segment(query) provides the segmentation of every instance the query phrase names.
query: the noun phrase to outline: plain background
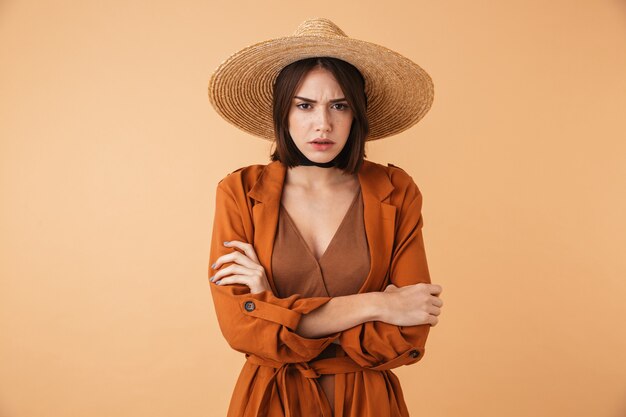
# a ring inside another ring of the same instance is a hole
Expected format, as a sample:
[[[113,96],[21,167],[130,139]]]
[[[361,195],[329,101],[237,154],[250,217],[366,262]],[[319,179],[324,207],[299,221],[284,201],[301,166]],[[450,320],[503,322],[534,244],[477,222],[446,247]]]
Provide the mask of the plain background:
[[[228,347],[218,329],[207,280],[208,255],[217,181],[241,166],[269,161],[270,143],[243,133],[219,118],[207,100],[208,75],[234,51],[261,40],[288,35],[306,18],[328,17],[350,36],[380,44],[402,53],[426,69],[435,81],[433,108],[418,125],[400,135],[367,145],[368,160],[398,165],[410,173],[424,194],[424,233],[432,280],[442,285],[445,304],[439,325],[433,328],[423,361],[397,370],[412,417],[622,417],[626,415],[626,218],[626,5],[625,1],[513,0],[504,2],[428,1],[203,2],[199,1],[5,1],[0,2],[0,413],[1,417],[132,416],[224,416],[244,357]]]

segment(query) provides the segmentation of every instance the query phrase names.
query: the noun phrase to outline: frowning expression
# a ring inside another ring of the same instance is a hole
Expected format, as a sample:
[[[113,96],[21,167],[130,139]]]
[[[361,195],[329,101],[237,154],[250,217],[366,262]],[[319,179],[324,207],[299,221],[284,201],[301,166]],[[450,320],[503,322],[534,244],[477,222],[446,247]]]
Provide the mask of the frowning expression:
[[[289,133],[298,149],[310,160],[316,162],[329,162],[339,154],[347,142],[353,118],[353,113],[340,86],[330,71],[317,67],[306,73],[292,100],[288,117]]]

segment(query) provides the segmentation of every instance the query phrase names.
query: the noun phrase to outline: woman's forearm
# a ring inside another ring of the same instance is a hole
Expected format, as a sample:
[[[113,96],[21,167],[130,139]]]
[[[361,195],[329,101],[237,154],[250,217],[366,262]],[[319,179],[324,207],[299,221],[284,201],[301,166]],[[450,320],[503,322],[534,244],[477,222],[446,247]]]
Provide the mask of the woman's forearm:
[[[348,329],[362,323],[379,319],[384,308],[385,294],[381,292],[369,292],[335,297],[322,306],[308,314],[302,315],[301,319],[297,328],[296,333],[304,337],[310,338],[323,337],[333,333]]]

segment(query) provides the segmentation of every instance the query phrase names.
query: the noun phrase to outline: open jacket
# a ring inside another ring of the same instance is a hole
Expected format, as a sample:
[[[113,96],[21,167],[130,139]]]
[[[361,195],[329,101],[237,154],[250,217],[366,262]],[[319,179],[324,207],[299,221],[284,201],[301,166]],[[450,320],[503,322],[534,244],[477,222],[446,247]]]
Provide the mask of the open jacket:
[[[389,369],[418,362],[423,356],[430,325],[398,326],[378,321],[366,322],[346,330],[318,338],[301,337],[295,331],[301,318],[329,301],[331,297],[303,297],[298,294],[278,299],[270,264],[277,225],[282,191],[287,167],[277,160],[266,165],[253,165],[236,170],[218,182],[209,266],[219,257],[236,249],[223,246],[224,241],[236,240],[252,243],[273,291],[251,294],[247,286],[239,284],[223,285],[209,284],[219,325],[225,339],[232,348],[245,354],[246,360],[233,392],[228,417],[284,416],[289,417],[330,417],[332,413],[327,399],[316,380],[320,374],[335,374],[335,417],[408,417],[408,413],[398,379]],[[403,170],[390,164],[386,166],[365,160],[358,174],[362,192],[364,223],[371,259],[371,269],[358,293],[382,291],[391,283],[399,287],[420,282],[430,283],[422,233],[422,196],[412,178]],[[339,357],[313,360],[332,342],[340,342]],[[209,268],[209,277],[215,272]]]

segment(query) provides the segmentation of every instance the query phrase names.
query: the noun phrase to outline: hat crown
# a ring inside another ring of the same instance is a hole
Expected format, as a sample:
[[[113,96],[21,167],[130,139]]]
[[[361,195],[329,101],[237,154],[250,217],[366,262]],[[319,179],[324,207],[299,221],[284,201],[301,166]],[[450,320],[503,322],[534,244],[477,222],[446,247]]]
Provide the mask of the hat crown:
[[[324,18],[316,18],[307,20],[300,24],[292,36],[337,36],[348,37],[338,26],[328,19]]]

